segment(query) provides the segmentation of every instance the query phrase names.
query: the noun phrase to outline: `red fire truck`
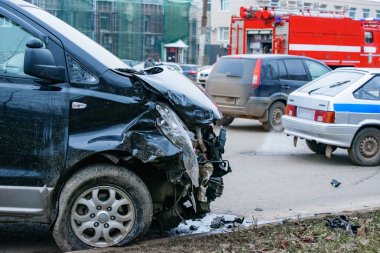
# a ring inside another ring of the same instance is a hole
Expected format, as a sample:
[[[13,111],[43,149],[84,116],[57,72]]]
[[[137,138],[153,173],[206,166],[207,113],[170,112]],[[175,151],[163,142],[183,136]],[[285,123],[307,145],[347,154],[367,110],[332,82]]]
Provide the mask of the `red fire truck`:
[[[240,7],[240,16],[232,16],[230,31],[230,41],[229,54],[248,54],[263,53],[284,54],[301,55],[311,57],[323,61],[332,68],[345,66],[366,67],[380,67],[380,20],[356,20],[341,14],[311,11],[281,10],[267,9],[269,8],[260,9]]]

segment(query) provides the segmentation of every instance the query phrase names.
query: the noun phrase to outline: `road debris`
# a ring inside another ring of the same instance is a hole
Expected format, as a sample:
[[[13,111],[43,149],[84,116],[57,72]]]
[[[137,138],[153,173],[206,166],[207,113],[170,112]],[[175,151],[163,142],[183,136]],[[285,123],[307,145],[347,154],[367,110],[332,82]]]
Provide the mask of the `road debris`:
[[[238,217],[232,220],[226,220],[224,216],[217,216],[219,217],[215,217],[212,221],[210,227],[213,229],[221,228],[227,225],[227,228],[232,228],[240,226],[244,221],[244,217]]]
[[[253,210],[257,211],[261,211],[260,212],[264,210],[261,208],[256,208]]]
[[[342,183],[336,180],[337,179],[332,179],[332,181],[330,183],[332,186],[336,188],[340,186],[341,184]]]
[[[187,235],[191,234],[208,233],[216,233],[221,232],[235,228],[240,227],[247,227],[252,225],[252,221],[248,220],[243,217],[229,214],[209,214],[201,219],[192,219],[186,220],[186,224],[182,223],[176,228],[171,230],[167,235],[170,236]]]
[[[332,218],[328,218],[324,219],[325,223],[325,225],[332,229],[340,228],[352,234],[356,234],[360,231],[360,235],[363,235],[365,232],[365,227],[363,226],[354,225],[343,215],[338,216],[340,217]],[[364,228],[364,233],[363,231]]]
[[[198,230],[199,227],[194,225],[192,225],[188,228],[192,231],[194,231]]]

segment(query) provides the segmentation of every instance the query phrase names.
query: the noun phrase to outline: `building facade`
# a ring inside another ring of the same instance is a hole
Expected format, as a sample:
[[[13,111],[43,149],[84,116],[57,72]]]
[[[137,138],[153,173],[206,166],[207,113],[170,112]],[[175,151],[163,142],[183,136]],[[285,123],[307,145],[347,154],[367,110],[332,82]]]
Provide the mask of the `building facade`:
[[[210,44],[206,47],[214,48],[213,53],[217,55],[210,54],[207,59],[210,59],[209,65],[213,63],[215,59],[222,55],[227,54],[227,49],[229,46],[229,28],[232,15],[239,15],[239,10],[241,6],[248,7],[265,7],[263,6],[285,9],[316,10],[341,13],[342,13],[355,19],[368,18],[380,18],[380,1],[370,0],[318,0],[208,0],[210,25],[207,30],[209,34]]]
[[[184,57],[175,59],[180,59],[186,63],[197,63],[199,42],[197,39],[200,25],[200,0],[26,0],[40,7],[68,23],[85,34],[122,59],[129,59],[141,61],[149,56],[164,61],[166,57],[165,44],[181,40],[189,46],[185,49]]]

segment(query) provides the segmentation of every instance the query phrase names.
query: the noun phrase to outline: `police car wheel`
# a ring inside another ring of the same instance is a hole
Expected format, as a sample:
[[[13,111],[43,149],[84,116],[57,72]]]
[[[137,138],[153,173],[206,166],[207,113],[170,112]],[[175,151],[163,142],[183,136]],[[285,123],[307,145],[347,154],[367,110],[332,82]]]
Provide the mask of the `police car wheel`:
[[[327,145],[325,144],[319,143],[313,140],[306,140],[306,143],[309,149],[315,153],[317,154],[324,155],[325,155]],[[332,149],[333,153],[337,148],[336,146],[333,146]]]
[[[317,142],[313,140],[312,141],[308,140],[306,140],[306,143],[309,149],[315,153],[318,154],[322,155],[325,154],[326,146],[327,145],[323,144]]]
[[[348,150],[349,155],[351,160],[356,164],[362,166],[375,166],[380,164],[380,132],[377,128],[368,127],[370,128],[365,128],[361,130],[355,136],[351,146]]]

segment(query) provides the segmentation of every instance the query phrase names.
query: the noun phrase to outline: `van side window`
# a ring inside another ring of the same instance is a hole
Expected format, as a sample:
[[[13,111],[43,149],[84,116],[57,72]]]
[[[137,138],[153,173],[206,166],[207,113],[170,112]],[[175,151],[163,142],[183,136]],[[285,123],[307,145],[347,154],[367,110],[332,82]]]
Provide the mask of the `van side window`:
[[[279,73],[279,79],[284,80],[288,80],[288,74],[283,61],[279,60],[281,61],[278,61]]]
[[[377,76],[373,78],[356,91],[353,93],[354,97],[358,99],[369,100],[380,100],[380,76]]]
[[[264,61],[262,68],[263,79],[268,80],[278,80],[279,76],[277,61],[275,60],[270,60],[268,61]]]
[[[96,84],[99,82],[98,81],[97,77],[92,74],[75,60],[74,58],[67,54],[66,56],[68,68],[69,70],[70,81],[71,83],[90,84]]]
[[[284,60],[285,66],[288,72],[288,76],[289,80],[307,81],[307,74],[303,63],[302,60],[298,59],[286,59]]]
[[[312,80],[313,80],[329,72],[330,70],[321,64],[320,63],[309,60],[305,60],[305,62],[309,70]]]
[[[26,48],[26,44],[29,39],[34,38],[34,36],[24,29],[24,28],[3,16],[0,14],[0,36],[1,40],[0,47],[0,75],[13,76],[13,77],[34,78],[24,73],[24,56]]]

